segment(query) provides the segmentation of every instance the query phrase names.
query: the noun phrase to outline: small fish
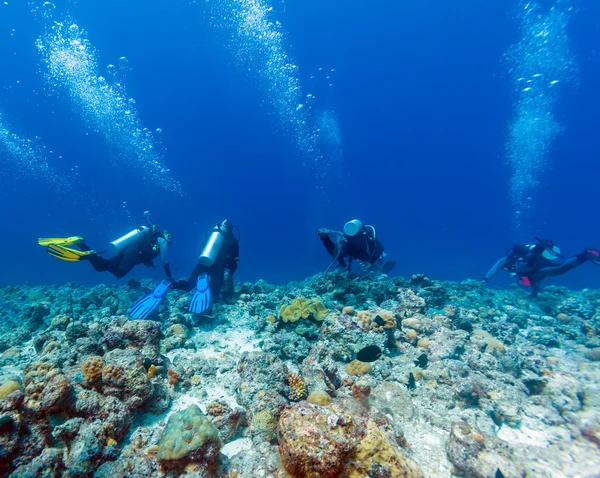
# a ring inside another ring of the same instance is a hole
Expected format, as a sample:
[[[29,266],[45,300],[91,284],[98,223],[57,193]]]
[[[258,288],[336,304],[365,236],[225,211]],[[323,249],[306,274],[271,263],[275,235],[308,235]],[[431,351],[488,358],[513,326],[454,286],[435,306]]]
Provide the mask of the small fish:
[[[374,320],[374,322],[379,326],[384,326],[386,323],[378,314]]]
[[[414,390],[416,387],[416,381],[414,376],[412,372],[410,372],[409,375],[409,379],[407,385],[406,385],[408,390]]]
[[[373,362],[377,360],[377,359],[381,357],[382,351],[378,346],[374,345],[370,345],[360,350],[357,354],[356,359],[361,362]]]
[[[420,355],[416,361],[414,361],[415,366],[419,367],[423,369],[427,368],[428,364],[428,356],[424,353]]]

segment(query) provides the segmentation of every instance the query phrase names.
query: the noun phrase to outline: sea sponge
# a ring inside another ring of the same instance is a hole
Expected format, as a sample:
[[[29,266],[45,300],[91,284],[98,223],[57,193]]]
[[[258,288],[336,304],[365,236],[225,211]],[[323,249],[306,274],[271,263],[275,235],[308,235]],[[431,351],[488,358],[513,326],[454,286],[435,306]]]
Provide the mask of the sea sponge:
[[[288,373],[288,382],[290,386],[291,390],[291,398],[295,400],[300,400],[306,397],[306,386],[304,382],[300,376],[293,373]]]
[[[289,305],[284,305],[279,312],[279,318],[286,322],[296,322],[300,319],[311,319],[320,322],[322,322],[329,311],[318,299],[307,300],[307,299],[300,297],[291,302]]]
[[[9,394],[17,390],[22,390],[22,388],[19,382],[13,380],[9,380],[0,386],[0,400],[4,400]]]
[[[346,371],[349,375],[358,376],[363,375],[367,373],[371,370],[371,366],[369,363],[365,363],[357,360],[355,360],[346,365]]]
[[[315,390],[308,395],[307,401],[310,403],[325,406],[330,404],[332,400],[331,396],[327,392],[320,390]]]
[[[170,376],[169,385],[175,386],[174,385],[179,381],[179,377],[177,373],[171,369],[169,369],[168,372],[167,371],[169,378]]]
[[[91,383],[99,382],[102,376],[102,371],[104,363],[102,358],[95,356],[91,356],[84,361],[82,365],[83,376],[86,382]]]
[[[151,364],[147,371],[147,375],[149,379],[150,379],[154,378],[157,375],[158,371],[158,367],[157,367],[153,364]]]
[[[391,442],[377,426],[373,420],[369,419],[367,424],[365,436],[358,445],[350,462],[345,471],[344,476],[348,476],[348,478],[359,478],[367,476],[381,476],[415,478],[420,478],[424,476],[417,464],[404,456],[399,448]]]

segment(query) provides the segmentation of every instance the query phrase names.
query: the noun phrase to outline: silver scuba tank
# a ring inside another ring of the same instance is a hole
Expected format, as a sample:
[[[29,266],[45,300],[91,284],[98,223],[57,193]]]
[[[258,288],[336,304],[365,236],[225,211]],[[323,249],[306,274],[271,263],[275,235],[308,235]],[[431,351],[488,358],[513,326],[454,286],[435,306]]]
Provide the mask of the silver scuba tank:
[[[140,243],[143,239],[147,238],[151,231],[149,227],[142,226],[133,230],[121,237],[113,241],[109,245],[109,249],[112,254],[116,255],[133,246],[135,246]]]
[[[216,225],[210,233],[206,242],[201,252],[199,259],[199,263],[203,266],[210,267],[214,264],[225,241],[224,227],[225,221],[224,223]]]

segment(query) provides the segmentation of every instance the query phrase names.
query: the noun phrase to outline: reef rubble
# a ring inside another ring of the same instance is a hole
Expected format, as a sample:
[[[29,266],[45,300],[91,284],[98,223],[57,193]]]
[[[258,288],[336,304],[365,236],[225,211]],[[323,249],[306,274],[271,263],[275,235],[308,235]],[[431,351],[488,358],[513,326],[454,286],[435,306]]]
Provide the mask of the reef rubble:
[[[409,278],[351,278],[338,272],[284,285],[237,283],[234,298],[214,306],[210,316],[195,317],[187,313],[189,295],[172,290],[151,320],[129,320],[125,313],[133,302],[156,284],[148,280],[117,286],[7,286],[0,289],[0,476],[23,477],[198,477],[211,476],[236,477],[562,477],[596,476],[600,467],[600,291],[548,287],[534,300],[519,288],[490,289],[475,281],[440,282],[418,274]],[[369,363],[357,360],[358,351],[375,344],[383,354]]]

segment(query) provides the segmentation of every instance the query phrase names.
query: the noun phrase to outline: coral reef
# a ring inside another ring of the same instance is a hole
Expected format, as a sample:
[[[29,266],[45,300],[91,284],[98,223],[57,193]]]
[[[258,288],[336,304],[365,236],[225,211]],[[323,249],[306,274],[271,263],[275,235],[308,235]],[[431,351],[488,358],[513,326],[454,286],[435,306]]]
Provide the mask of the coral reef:
[[[59,287],[8,286],[0,289],[0,440],[0,475],[15,477],[44,476],[146,477],[205,476],[255,477],[310,476],[374,476],[572,477],[596,475],[600,453],[600,291],[546,287],[535,300],[518,288],[490,289],[475,281],[439,282],[418,274],[408,278],[367,277],[361,280],[336,272],[274,287],[264,282],[236,284],[235,301],[215,304],[210,318],[197,319],[187,312],[188,294],[171,290],[152,321],[130,320],[124,315],[134,299],[155,286],[151,281],[87,288],[70,283]],[[371,363],[360,362],[356,356],[367,346],[377,346],[384,352]]]

